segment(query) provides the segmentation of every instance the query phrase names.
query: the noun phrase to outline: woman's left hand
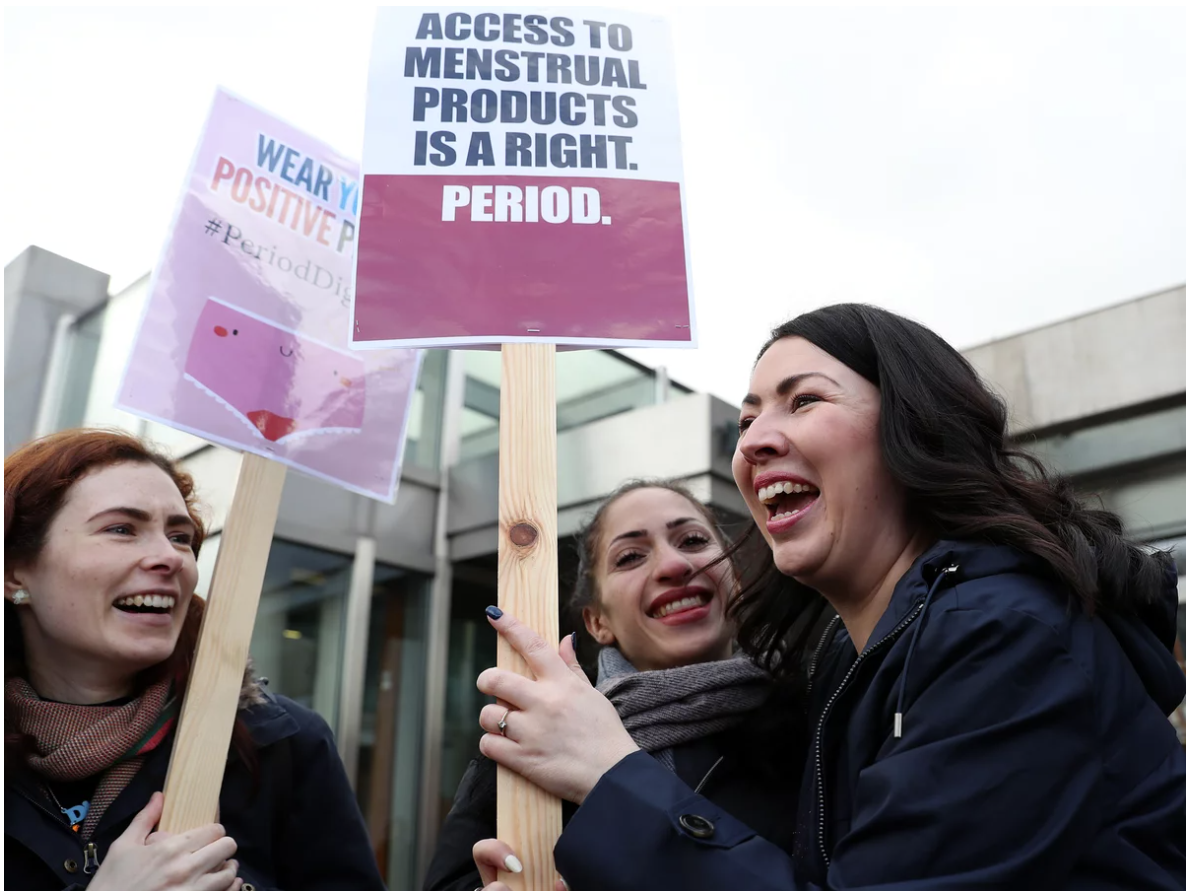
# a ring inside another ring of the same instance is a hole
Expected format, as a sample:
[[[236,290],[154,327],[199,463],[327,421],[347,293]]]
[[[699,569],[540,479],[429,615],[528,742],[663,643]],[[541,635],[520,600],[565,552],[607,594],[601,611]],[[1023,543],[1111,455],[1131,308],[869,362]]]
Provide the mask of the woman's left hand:
[[[639,750],[610,702],[589,683],[576,658],[571,636],[565,638],[557,654],[540,636],[510,615],[504,614],[490,623],[525,660],[537,679],[533,680],[503,669],[489,668],[478,677],[477,686],[481,692],[497,697],[501,704],[484,706],[478,722],[486,732],[480,742],[481,753],[555,795],[580,805],[604,773],[626,756]],[[505,734],[497,727],[505,715]]]

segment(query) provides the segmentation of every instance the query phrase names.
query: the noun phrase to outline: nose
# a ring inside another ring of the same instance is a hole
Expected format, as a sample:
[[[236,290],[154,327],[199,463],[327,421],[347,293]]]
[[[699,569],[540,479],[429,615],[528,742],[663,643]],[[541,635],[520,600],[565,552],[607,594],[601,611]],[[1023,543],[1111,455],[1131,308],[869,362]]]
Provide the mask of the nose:
[[[184,564],[184,557],[182,552],[175,543],[163,534],[159,536],[153,536],[141,561],[142,568],[150,572],[171,576],[180,571]]]
[[[655,577],[657,581],[680,583],[693,573],[694,568],[687,555],[669,543],[659,545],[655,570]]]
[[[755,465],[787,455],[791,447],[789,440],[779,429],[773,418],[768,414],[755,417],[738,442],[737,451],[749,464]]]

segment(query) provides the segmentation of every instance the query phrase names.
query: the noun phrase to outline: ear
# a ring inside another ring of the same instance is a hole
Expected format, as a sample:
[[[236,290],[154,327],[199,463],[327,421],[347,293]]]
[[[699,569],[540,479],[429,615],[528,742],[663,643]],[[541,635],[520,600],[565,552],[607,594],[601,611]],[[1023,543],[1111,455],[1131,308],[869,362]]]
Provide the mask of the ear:
[[[4,595],[6,600],[11,601],[15,592],[26,587],[23,581],[24,575],[23,571],[19,570],[14,567],[5,567]]]
[[[613,645],[616,641],[614,633],[599,610],[592,607],[583,607],[582,616],[586,628],[589,633],[601,646]]]

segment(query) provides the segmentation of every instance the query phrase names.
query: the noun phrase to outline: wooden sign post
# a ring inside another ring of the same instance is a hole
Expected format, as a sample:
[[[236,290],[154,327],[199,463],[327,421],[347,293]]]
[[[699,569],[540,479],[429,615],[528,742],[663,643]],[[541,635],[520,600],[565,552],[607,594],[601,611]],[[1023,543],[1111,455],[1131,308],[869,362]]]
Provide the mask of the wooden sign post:
[[[558,593],[555,353],[554,344],[503,344],[500,397],[498,597],[499,607],[531,627],[554,647],[558,645]],[[523,874],[501,873],[499,878],[515,891],[553,891],[556,875],[552,852],[561,831],[561,802],[557,799],[500,765],[497,778],[497,836],[512,847],[524,864]],[[497,662],[499,667],[532,676],[524,660],[500,636]]]
[[[214,822],[252,633],[286,473],[284,465],[256,455],[244,454],[233,501],[224,530],[165,784],[161,830],[176,833]]]

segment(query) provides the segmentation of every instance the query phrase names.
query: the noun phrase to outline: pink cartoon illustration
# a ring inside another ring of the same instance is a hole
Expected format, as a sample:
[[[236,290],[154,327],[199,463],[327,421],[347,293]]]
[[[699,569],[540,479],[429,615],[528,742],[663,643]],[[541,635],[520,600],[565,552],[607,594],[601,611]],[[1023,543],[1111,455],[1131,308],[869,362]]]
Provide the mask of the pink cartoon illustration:
[[[189,347],[184,377],[208,393],[251,428],[255,435],[278,444],[312,434],[360,433],[365,403],[364,363],[353,355],[210,296],[202,310]]]

